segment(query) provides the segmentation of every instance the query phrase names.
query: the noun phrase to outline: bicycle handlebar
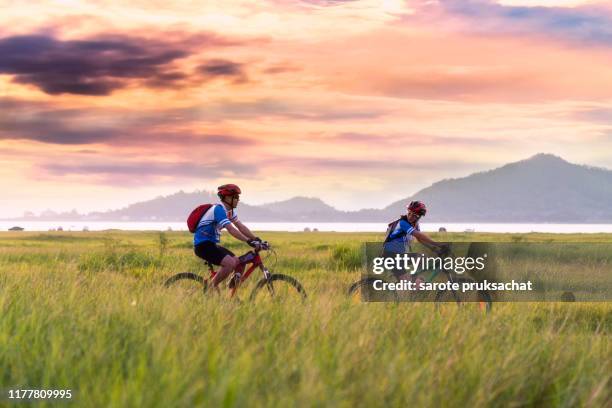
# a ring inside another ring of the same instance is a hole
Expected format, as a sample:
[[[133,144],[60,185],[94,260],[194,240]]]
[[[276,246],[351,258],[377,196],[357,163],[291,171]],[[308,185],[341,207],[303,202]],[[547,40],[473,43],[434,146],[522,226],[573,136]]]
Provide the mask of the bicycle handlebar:
[[[261,241],[257,243],[256,243],[254,247],[254,250],[256,253],[261,251],[264,250],[268,250],[272,248],[272,246],[266,241]]]

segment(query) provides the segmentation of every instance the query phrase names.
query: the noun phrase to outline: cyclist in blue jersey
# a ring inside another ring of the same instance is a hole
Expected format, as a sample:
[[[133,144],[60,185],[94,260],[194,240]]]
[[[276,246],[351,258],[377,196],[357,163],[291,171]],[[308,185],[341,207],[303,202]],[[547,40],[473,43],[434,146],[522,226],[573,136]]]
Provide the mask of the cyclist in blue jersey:
[[[194,251],[197,256],[214,265],[221,265],[212,282],[216,288],[235,268],[239,264],[239,260],[232,251],[219,245],[220,239],[220,230],[224,228],[235,238],[248,244],[253,247],[262,246],[266,244],[252,233],[237,217],[235,210],[239,202],[240,188],[234,184],[226,184],[218,187],[218,195],[220,203],[214,205],[204,214],[197,227],[194,237]]]
[[[438,243],[420,231],[418,221],[426,214],[427,210],[425,204],[419,201],[412,201],[406,206],[407,214],[402,216],[397,220],[389,224],[389,226],[383,247],[383,257],[393,257],[397,254],[402,254],[411,252],[410,243],[416,238],[420,242],[429,247],[439,251],[443,250],[447,245],[443,243]],[[406,278],[406,273],[403,269],[399,271],[392,271],[400,279]]]

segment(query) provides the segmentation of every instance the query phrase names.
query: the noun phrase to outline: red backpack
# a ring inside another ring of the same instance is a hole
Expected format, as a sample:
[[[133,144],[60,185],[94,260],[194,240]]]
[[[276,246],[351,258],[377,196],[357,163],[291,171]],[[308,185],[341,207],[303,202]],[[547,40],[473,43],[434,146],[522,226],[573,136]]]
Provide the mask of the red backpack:
[[[192,211],[188,217],[187,222],[188,229],[191,233],[195,233],[200,222],[202,218],[205,214],[214,204],[204,204],[197,207]]]

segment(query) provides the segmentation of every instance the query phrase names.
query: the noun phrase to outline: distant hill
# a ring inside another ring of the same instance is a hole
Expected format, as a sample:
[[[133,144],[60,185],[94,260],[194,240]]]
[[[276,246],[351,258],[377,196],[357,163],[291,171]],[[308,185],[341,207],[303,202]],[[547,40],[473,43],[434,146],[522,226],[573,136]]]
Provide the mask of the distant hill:
[[[538,154],[528,159],[464,177],[439,181],[409,197],[397,201],[382,209],[367,209],[349,212],[339,211],[317,198],[295,197],[288,200],[254,206],[241,202],[238,208],[239,217],[244,221],[285,222],[297,221],[324,222],[386,222],[404,213],[406,203],[414,199],[425,201],[429,209],[426,220],[442,222],[511,222],[612,223],[612,170],[572,164],[551,154]],[[218,202],[214,192],[198,191],[189,193],[181,192],[133,204],[118,210],[80,215],[75,212],[60,214],[46,212],[40,217],[25,217],[21,219],[77,220],[183,221],[192,209],[199,204],[207,202]]]
[[[216,198],[212,193],[199,191],[191,193],[186,193],[182,191],[168,196],[160,196],[154,199],[132,204],[124,208],[105,212],[97,212],[89,214],[89,219],[118,220],[125,219],[134,220],[142,218],[164,220],[175,220],[179,214],[184,214],[203,202],[216,201]]]
[[[427,203],[429,210],[428,219],[437,221],[454,222],[470,221],[491,222],[565,222],[569,223],[612,222],[612,170],[572,164],[556,156],[548,154],[538,154],[526,160],[515,162],[493,170],[473,174],[463,178],[442,180],[404,200],[400,200],[386,207],[385,211],[400,213],[409,199],[418,199]]]
[[[203,203],[215,203],[219,200],[214,192],[200,191],[188,193],[181,191],[168,196],[161,196],[154,199],[133,204],[121,209],[104,212],[97,212],[87,215],[86,218],[92,220],[164,221],[184,221],[192,209]],[[269,211],[263,207],[252,206],[241,202],[239,205],[239,214],[245,213],[252,217],[259,219],[269,219],[274,215]]]
[[[288,200],[277,202],[269,203],[262,206],[276,215],[276,217],[280,217],[289,221],[300,221],[319,220],[332,222],[345,214],[325,203],[320,198],[299,197],[295,197]]]
[[[308,213],[335,213],[338,211],[318,198],[300,197],[298,196],[285,201],[269,203],[264,205],[266,208],[275,212],[279,212],[296,215]]]

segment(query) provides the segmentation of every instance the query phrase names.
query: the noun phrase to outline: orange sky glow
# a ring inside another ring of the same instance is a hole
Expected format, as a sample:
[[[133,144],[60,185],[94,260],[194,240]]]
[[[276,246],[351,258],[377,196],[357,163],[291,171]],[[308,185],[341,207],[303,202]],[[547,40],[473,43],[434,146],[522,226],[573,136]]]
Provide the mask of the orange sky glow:
[[[0,183],[0,218],[18,216],[27,210],[90,211],[114,208],[178,191],[211,190],[221,183],[234,182],[243,186],[243,201],[254,205],[299,195],[318,197],[340,209],[379,208],[443,178],[460,177],[544,152],[558,155],[572,162],[612,168],[612,8],[603,1],[439,0],[343,0],[196,1],[42,1],[20,2],[0,0]]]

